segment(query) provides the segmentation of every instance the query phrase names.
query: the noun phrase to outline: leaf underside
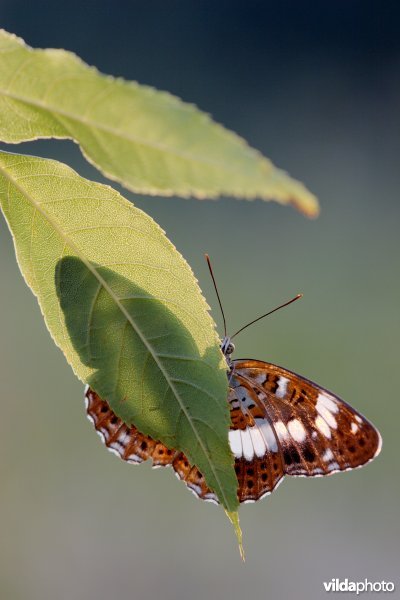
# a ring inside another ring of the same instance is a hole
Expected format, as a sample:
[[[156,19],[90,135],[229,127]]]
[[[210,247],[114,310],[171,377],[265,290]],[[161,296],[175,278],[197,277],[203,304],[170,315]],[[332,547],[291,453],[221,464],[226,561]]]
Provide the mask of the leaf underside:
[[[213,322],[193,274],[185,261],[155,222],[110,188],[81,178],[72,169],[55,161],[0,152],[0,203],[13,236],[18,262],[25,280],[37,297],[49,331],[79,378],[91,384],[125,422],[135,424],[139,430],[186,454],[190,461],[199,468],[227,511],[237,510],[237,481],[228,442],[229,416],[226,372]]]
[[[257,198],[293,205],[308,216],[315,217],[319,212],[317,199],[303,185],[275,166],[238,136],[216,123],[205,113],[171,95],[134,82],[102,75],[96,69],[85,64],[74,54],[61,50],[33,50],[19,38],[0,29],[0,139],[5,142],[14,143],[48,137],[70,138],[78,142],[86,158],[111,179],[121,182],[126,188],[139,193],[204,198],[213,198],[223,195],[252,199]]]

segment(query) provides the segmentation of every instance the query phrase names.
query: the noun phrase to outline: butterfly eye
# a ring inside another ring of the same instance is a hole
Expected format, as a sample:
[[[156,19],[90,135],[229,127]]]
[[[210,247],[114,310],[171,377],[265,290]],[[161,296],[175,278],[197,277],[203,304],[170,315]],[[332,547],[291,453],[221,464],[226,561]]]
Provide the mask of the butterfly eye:
[[[227,355],[231,355],[235,350],[235,347],[233,343],[229,343],[225,351],[225,352]]]

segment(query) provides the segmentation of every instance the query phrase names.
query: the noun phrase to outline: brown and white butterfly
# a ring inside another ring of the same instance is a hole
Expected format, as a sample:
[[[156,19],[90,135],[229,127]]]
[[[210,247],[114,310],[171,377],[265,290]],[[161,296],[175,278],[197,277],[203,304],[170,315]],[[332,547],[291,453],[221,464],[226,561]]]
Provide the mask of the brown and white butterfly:
[[[323,476],[360,467],[369,462],[380,453],[381,437],[376,428],[359,413],[334,394],[307,379],[279,366],[258,360],[246,359],[231,360],[231,355],[234,349],[231,338],[225,336],[221,346],[229,367],[229,391],[227,400],[230,406],[231,422],[229,434],[230,447],[235,459],[235,468],[238,480],[238,498],[240,502],[252,502],[260,499],[271,493],[278,485],[285,475],[311,477]],[[176,474],[198,497],[207,501],[217,502],[217,497],[207,486],[203,476],[196,467],[191,465],[182,452],[169,449],[160,442],[141,433],[133,426],[128,426],[113,413],[106,401],[102,399],[91,389],[87,387],[86,396],[87,414],[107,447],[127,462],[137,464],[151,458],[155,467],[172,466]],[[266,316],[263,315],[245,327]],[[222,308],[217,289],[218,302]],[[210,271],[215,285],[211,266]]]

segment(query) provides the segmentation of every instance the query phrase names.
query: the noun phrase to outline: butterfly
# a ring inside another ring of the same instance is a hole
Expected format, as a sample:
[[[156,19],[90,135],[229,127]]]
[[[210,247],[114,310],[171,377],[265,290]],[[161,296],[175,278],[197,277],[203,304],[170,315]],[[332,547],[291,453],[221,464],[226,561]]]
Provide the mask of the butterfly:
[[[227,361],[229,387],[228,398],[231,420],[229,435],[229,444],[235,459],[235,469],[238,481],[238,498],[241,503],[255,502],[270,494],[282,481],[285,476],[317,477],[361,467],[377,456],[381,448],[381,437],[377,429],[362,415],[334,394],[298,374],[271,363],[250,359],[231,359],[235,347],[226,332],[220,347]],[[87,387],[85,395],[87,415],[109,450],[129,463],[136,464],[152,458],[153,467],[171,466],[177,475],[195,495],[204,500],[219,503],[215,493],[209,489],[201,472],[189,462],[182,452],[170,449],[160,442],[141,433],[135,426],[125,424],[93,389]],[[299,295],[288,302],[249,323],[235,334],[264,317],[298,299]],[[206,256],[208,262],[226,328],[225,319],[210,262]]]

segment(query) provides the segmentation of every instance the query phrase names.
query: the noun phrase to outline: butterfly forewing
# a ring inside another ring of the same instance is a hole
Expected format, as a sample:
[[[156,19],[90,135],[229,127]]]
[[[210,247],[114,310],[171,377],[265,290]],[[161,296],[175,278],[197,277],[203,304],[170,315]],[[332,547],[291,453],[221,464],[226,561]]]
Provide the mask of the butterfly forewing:
[[[336,396],[312,382],[278,366],[255,360],[234,360],[234,390],[247,391],[247,399],[241,403],[256,416],[264,410],[265,420],[262,425],[268,433],[272,433],[283,463],[283,470],[285,474],[296,476],[311,476],[324,475],[361,466],[375,457],[379,452],[381,443],[378,431],[360,414]],[[257,448],[257,438],[252,434],[255,455]],[[260,453],[262,448],[258,442]]]
[[[360,414],[333,394],[297,374],[272,364],[254,360],[234,360],[229,378],[229,393],[228,398],[231,414],[231,427],[229,433],[230,446],[235,458],[235,469],[238,480],[238,498],[240,502],[249,502],[257,500],[272,492],[282,480],[285,474],[293,476],[320,476],[359,467],[373,459],[379,453],[381,442],[378,431]],[[172,466],[177,475],[201,499],[217,502],[216,496],[207,486],[203,477],[196,467],[191,465],[182,452],[169,449],[161,443],[141,433],[133,426],[127,426],[113,412],[105,401],[89,388],[86,393],[87,413],[107,447],[123,459],[134,464],[151,459],[154,467]]]

